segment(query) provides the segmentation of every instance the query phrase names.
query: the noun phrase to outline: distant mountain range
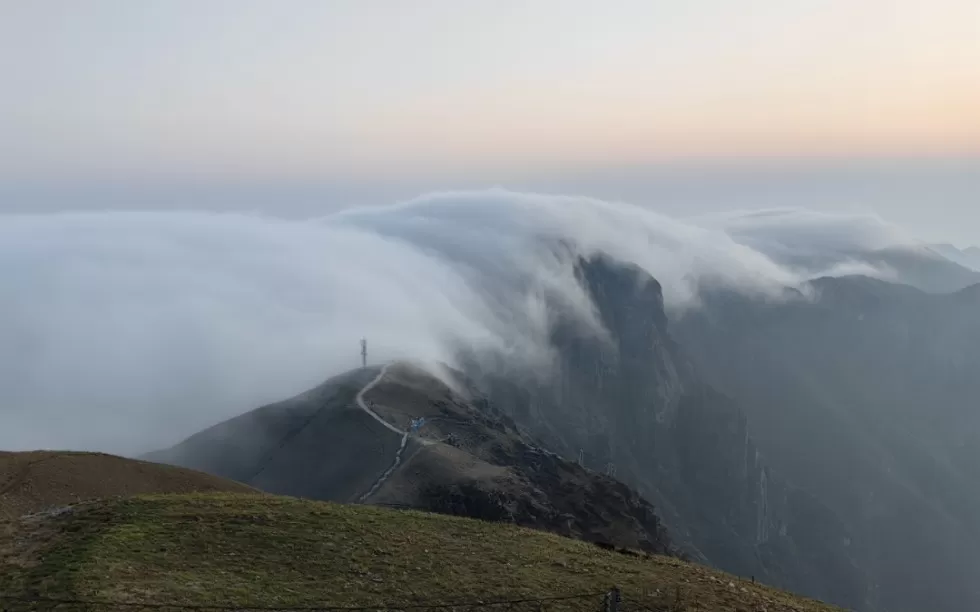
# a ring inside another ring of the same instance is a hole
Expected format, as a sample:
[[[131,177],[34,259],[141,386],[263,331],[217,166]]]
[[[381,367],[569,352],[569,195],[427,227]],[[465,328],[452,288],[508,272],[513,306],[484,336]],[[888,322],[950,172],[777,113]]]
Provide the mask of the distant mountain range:
[[[659,283],[643,271],[602,256],[579,260],[575,273],[606,333],[599,336],[560,316],[550,332],[555,363],[549,372],[529,372],[460,348],[461,371],[439,379],[407,365],[393,365],[363,397],[370,410],[358,406],[358,394],[380,374],[376,367],[351,372],[297,397],[222,423],[149,458],[203,470],[273,492],[320,499],[405,504],[438,511],[520,523],[580,537],[660,551],[678,549],[696,560],[861,611],[980,610],[980,526],[980,476],[980,273],[934,249],[905,249],[841,255],[890,270],[889,281],[858,275],[815,280],[801,291],[787,289],[781,299],[748,297],[734,291],[703,286],[699,307],[667,313]],[[426,423],[409,437],[403,434],[419,416]],[[791,263],[820,266],[833,261]]]
[[[968,247],[964,249],[960,249],[950,244],[935,244],[930,246],[931,249],[949,260],[975,271],[980,271],[980,247],[974,246]]]
[[[816,299],[763,304],[726,291],[704,296],[704,307],[675,322],[674,332],[708,380],[743,405],[759,446],[781,473],[825,502],[853,535],[846,546],[874,578],[878,610],[953,610],[967,602],[980,606],[980,592],[971,578],[980,567],[977,551],[980,535],[975,518],[980,512],[980,478],[976,473],[980,442],[980,285],[949,294],[928,294],[913,288],[860,277],[815,281]],[[922,578],[910,584],[912,575]]]
[[[878,266],[887,272],[892,272],[893,276],[886,275],[884,279],[912,286],[931,293],[950,293],[980,283],[980,272],[962,262],[938,256],[928,248],[911,249],[903,248],[877,251],[863,255],[872,265]]]
[[[977,261],[971,264],[970,251],[942,249],[934,246],[904,246],[874,250],[842,250],[803,255],[792,251],[776,254],[775,259],[778,263],[803,271],[816,277],[860,275],[871,276],[896,283],[909,285],[930,293],[950,293],[980,282],[980,272],[976,268]]]

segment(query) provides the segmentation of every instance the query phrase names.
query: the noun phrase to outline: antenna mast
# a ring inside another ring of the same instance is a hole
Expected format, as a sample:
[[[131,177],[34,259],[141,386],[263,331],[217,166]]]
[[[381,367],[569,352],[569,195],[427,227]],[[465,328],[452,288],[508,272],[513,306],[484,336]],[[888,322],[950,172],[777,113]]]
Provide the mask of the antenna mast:
[[[366,338],[362,338],[360,342],[361,343],[361,347],[362,367],[366,367],[367,363],[367,342]]]

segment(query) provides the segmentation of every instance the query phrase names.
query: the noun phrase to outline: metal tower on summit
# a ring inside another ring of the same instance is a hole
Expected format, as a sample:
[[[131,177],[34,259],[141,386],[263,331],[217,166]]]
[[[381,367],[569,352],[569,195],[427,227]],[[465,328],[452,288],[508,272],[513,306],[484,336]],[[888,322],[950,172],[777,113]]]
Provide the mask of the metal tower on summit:
[[[362,367],[366,367],[367,361],[367,342],[366,338],[362,338],[360,342],[361,346]]]

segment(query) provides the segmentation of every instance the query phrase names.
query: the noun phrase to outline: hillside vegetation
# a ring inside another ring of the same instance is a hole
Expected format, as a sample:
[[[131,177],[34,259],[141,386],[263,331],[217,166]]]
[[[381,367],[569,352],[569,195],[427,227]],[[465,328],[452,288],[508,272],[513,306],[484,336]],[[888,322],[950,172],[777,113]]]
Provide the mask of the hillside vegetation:
[[[632,555],[603,549],[595,545],[510,525],[440,515],[356,505],[342,505],[270,496],[219,494],[150,496],[82,503],[67,509],[0,522],[0,592],[9,596],[174,604],[179,605],[270,606],[368,606],[523,599],[603,592],[613,585],[620,586],[631,609],[673,610],[824,611],[832,608],[672,558]],[[598,610],[600,595],[544,603],[543,609]],[[16,609],[17,602],[8,598],[1,607]],[[103,604],[91,609],[112,609]]]
[[[98,453],[40,451],[28,452],[0,452],[0,519],[9,518],[90,499],[153,493],[232,492],[249,492],[254,490],[245,485],[192,470],[162,465]]]

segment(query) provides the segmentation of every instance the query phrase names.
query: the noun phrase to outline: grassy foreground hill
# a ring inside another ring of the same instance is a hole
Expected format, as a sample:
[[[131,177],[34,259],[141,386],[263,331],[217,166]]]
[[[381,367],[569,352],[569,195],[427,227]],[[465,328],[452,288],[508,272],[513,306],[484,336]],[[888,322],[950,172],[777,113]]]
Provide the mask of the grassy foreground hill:
[[[234,492],[253,492],[252,487],[192,470],[129,459],[101,453],[56,451],[8,452],[0,451],[0,519],[9,518],[90,499],[153,493]]]
[[[622,554],[580,541],[518,527],[449,516],[358,505],[344,505],[270,496],[223,494],[149,496],[81,503],[66,509],[0,521],[0,593],[8,597],[0,608],[29,607],[23,600],[42,597],[72,600],[155,603],[175,606],[206,605],[249,607],[388,606],[546,598],[590,593],[583,598],[529,603],[516,609],[598,611],[602,592],[615,584],[623,590],[624,609],[827,612],[833,608],[669,557]],[[105,603],[95,603],[89,609],[114,609]]]

